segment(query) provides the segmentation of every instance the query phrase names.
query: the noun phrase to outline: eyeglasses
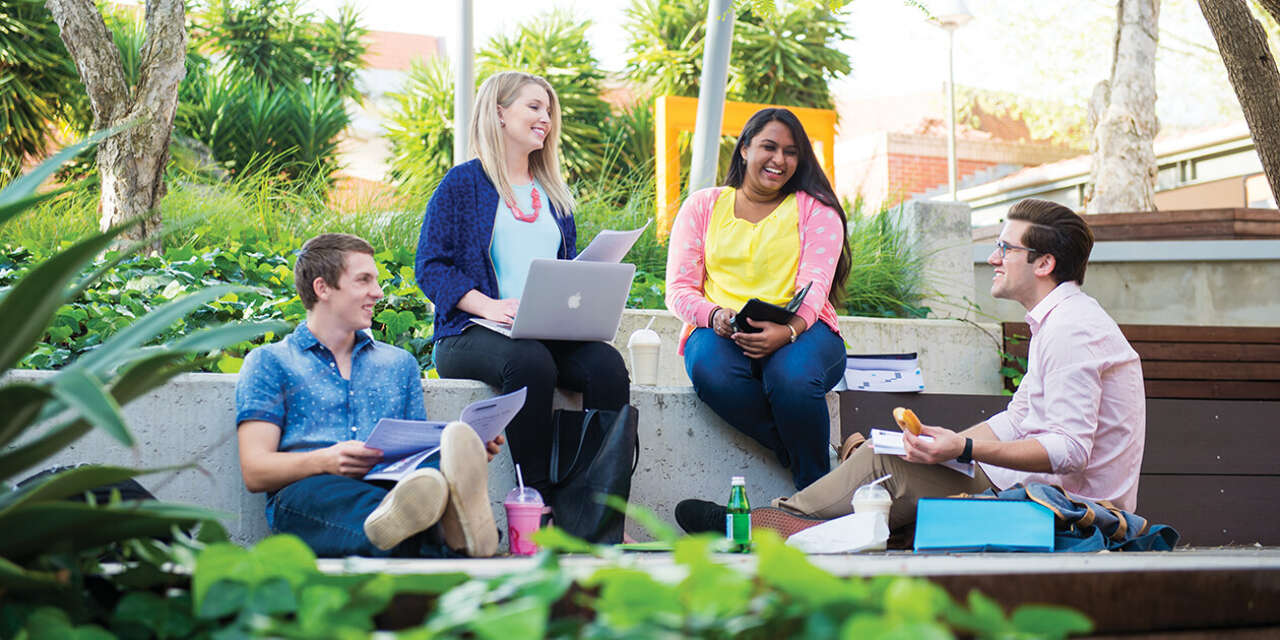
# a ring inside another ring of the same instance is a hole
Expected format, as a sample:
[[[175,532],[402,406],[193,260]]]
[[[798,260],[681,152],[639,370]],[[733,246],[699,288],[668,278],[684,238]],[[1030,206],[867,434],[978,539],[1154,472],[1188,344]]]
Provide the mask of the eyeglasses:
[[[1002,240],[997,240],[995,244],[996,248],[999,252],[1000,258],[1003,260],[1009,250],[1021,250],[1026,251],[1030,254],[1037,254],[1042,252],[1026,247],[1015,245],[1005,242]]]

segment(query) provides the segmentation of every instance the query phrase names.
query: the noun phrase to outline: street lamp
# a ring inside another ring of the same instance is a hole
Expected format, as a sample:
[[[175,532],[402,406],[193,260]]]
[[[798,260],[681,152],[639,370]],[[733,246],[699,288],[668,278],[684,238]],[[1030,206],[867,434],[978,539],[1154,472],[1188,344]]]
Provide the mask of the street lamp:
[[[931,22],[946,31],[948,36],[948,181],[951,200],[957,201],[957,174],[954,75],[953,51],[955,30],[969,22],[973,17],[962,0],[936,0],[930,4],[931,12]]]

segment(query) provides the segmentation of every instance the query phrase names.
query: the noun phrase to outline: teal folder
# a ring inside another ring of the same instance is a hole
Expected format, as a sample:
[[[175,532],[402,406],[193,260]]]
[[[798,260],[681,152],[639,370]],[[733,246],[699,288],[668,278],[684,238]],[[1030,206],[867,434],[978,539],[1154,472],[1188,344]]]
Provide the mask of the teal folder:
[[[1054,513],[1044,506],[1029,500],[1014,500],[971,498],[923,498],[918,501],[914,550],[918,552],[996,551],[1050,552],[1054,551]]]

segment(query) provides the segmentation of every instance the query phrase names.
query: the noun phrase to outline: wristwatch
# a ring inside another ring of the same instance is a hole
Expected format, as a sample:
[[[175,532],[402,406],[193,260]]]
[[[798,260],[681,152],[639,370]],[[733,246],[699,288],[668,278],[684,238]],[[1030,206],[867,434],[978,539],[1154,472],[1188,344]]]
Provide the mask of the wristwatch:
[[[965,437],[965,445],[963,451],[956,459],[956,461],[963,464],[967,464],[973,461],[972,453],[973,449],[973,439]]]

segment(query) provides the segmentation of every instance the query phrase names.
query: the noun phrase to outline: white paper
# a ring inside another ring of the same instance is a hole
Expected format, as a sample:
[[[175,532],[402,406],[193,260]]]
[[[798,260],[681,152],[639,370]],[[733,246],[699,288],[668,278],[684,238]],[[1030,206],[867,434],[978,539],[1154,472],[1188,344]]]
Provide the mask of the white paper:
[[[903,436],[901,432],[876,429],[871,429],[871,443],[877,455],[895,455],[905,458],[905,449],[903,443]],[[975,476],[974,462],[962,463],[955,460],[949,460],[938,464],[964,474],[971,478]],[[933,437],[926,435],[919,435],[920,440],[933,441]]]
[[[441,434],[447,423],[435,421],[406,420],[383,418],[376,424],[364,446],[383,451],[383,462],[376,465],[363,477],[367,480],[389,480],[396,481],[416,469],[421,462],[439,450]],[[459,419],[472,427],[483,442],[489,442],[498,436],[524,404],[528,388],[522,388],[511,393],[474,402],[463,409]]]
[[[908,353],[909,358],[899,357],[891,357],[850,355],[846,357],[846,369],[852,369],[886,371],[909,371],[919,369],[919,360],[915,353]]]
[[[788,538],[786,544],[809,554],[834,553],[849,553],[872,549],[881,550],[890,535],[883,513],[854,513],[799,531]]]
[[[921,370],[917,368],[911,371],[846,369],[844,380],[847,389],[853,391],[898,392],[912,392],[923,391],[925,387]]]
[[[595,262],[603,262],[620,263],[651,222],[647,221],[642,227],[628,231],[602,230],[583,251],[579,253],[575,260]]]
[[[925,389],[918,358],[915,353],[908,353],[909,358],[867,355],[863,356],[856,355],[846,356],[845,389],[856,391],[894,392],[917,392]]]

